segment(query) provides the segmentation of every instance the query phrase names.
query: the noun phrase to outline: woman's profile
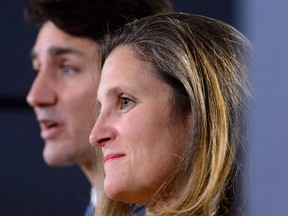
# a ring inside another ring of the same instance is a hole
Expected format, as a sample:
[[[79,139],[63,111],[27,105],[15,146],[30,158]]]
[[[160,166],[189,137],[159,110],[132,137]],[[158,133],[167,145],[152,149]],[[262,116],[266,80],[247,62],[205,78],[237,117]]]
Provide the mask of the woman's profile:
[[[137,203],[146,205],[146,215],[191,215],[196,216],[235,215],[238,208],[238,169],[240,161],[239,156],[244,140],[244,117],[247,93],[246,60],[247,41],[241,33],[226,23],[203,16],[180,13],[172,13],[140,19],[126,26],[113,35],[109,35],[101,42],[99,58],[101,63],[101,78],[97,96],[100,112],[90,136],[90,144],[101,147],[103,155],[103,166],[104,172],[100,182],[96,215],[129,215],[129,203]],[[102,186],[105,193],[101,193]]]

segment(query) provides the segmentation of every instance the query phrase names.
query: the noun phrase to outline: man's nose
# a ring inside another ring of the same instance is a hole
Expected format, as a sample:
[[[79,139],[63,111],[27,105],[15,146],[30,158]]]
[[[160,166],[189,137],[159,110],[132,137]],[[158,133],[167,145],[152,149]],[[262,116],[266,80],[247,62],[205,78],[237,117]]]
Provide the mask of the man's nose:
[[[26,98],[27,103],[31,106],[33,107],[42,106],[47,106],[52,105],[56,103],[57,99],[55,91],[55,86],[56,84],[51,77],[50,77],[44,72],[39,72],[35,79],[34,80],[29,92]]]

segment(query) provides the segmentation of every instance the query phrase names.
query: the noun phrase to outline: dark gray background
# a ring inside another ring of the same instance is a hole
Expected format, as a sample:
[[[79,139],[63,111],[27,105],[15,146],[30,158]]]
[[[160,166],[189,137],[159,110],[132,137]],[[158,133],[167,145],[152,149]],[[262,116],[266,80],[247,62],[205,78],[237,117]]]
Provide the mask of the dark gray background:
[[[67,168],[51,168],[46,166],[42,158],[43,143],[39,136],[39,129],[32,111],[25,103],[25,97],[32,81],[32,75],[29,56],[36,34],[36,29],[23,21],[23,9],[29,4],[28,0],[16,1],[0,0],[0,75],[0,195],[0,216],[12,216],[16,215],[33,216],[70,216],[83,215],[86,204],[89,200],[89,185],[84,176],[77,167]],[[288,98],[286,94],[288,90],[288,61],[287,57],[288,45],[288,24],[288,0],[280,0],[276,2],[267,0],[173,0],[175,8],[180,11],[202,14],[225,21],[233,25],[243,32],[254,43],[254,50],[251,63],[251,79],[254,95],[250,103],[249,142],[247,149],[250,159],[249,174],[251,182],[248,195],[247,216],[283,216],[288,215],[287,195],[288,191],[287,147],[288,133]]]

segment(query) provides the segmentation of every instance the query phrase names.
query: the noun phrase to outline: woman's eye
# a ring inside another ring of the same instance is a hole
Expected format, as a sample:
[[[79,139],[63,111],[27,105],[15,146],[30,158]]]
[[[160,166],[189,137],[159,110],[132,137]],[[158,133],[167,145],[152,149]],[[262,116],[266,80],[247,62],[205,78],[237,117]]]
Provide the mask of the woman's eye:
[[[121,97],[120,100],[120,109],[125,109],[132,105],[133,104],[132,100],[129,99],[124,97]]]

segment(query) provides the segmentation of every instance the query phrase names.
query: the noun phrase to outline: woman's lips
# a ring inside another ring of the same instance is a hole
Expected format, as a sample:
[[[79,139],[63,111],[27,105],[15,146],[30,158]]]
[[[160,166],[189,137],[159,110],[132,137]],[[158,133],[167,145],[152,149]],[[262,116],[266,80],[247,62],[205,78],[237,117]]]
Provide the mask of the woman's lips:
[[[121,158],[122,157],[126,155],[122,153],[113,153],[111,154],[107,154],[104,158],[104,162],[110,161]]]

